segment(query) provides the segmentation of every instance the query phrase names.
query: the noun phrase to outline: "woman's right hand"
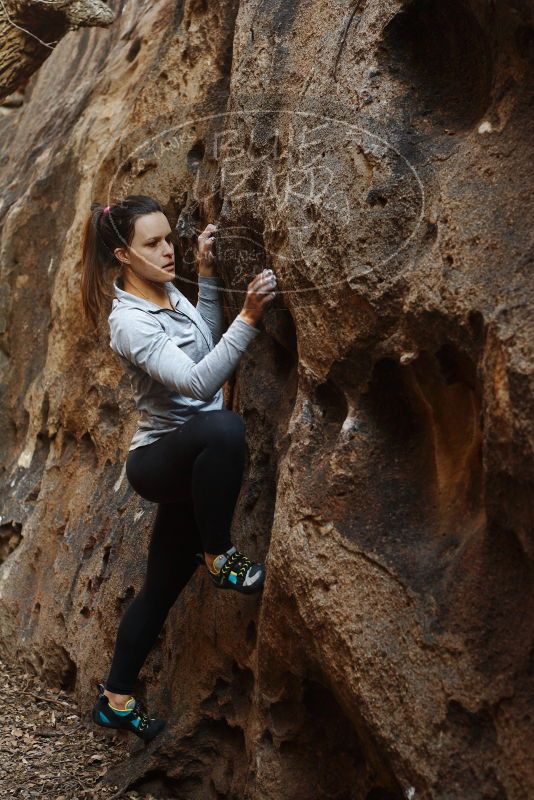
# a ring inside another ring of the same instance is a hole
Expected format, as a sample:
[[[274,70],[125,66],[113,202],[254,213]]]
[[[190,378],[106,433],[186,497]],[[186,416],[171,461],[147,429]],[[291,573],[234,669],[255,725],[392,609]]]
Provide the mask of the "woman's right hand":
[[[254,326],[260,321],[267,305],[274,299],[276,286],[276,277],[271,269],[265,269],[254,277],[247,287],[247,295],[242,309],[239,315],[245,322]]]

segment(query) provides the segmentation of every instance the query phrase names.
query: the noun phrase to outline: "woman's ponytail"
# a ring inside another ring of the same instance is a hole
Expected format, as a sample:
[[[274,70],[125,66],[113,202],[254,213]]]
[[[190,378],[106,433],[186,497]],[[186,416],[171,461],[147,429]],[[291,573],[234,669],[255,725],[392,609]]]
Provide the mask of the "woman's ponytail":
[[[104,308],[104,304],[111,301],[112,297],[106,278],[106,273],[110,266],[117,263],[115,256],[109,250],[105,243],[102,235],[103,217],[109,213],[109,207],[104,208],[100,203],[92,203],[90,213],[84,225],[82,243],[81,297],[82,303],[82,308],[86,322],[90,322],[96,330]]]
[[[82,243],[81,295],[82,308],[86,323],[90,321],[95,329],[103,312],[110,307],[113,295],[108,274],[112,268],[121,267],[114,253],[115,248],[130,246],[134,236],[136,219],[145,214],[163,211],[162,206],[153,198],[141,195],[130,195],[119,202],[105,207],[97,202],[92,203],[90,213],[84,225]]]

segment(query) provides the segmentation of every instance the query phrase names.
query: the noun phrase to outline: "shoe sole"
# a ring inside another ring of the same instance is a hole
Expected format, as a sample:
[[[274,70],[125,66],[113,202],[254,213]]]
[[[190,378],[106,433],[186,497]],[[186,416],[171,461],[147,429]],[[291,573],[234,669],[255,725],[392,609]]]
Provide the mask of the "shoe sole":
[[[109,738],[115,738],[117,734],[124,736],[131,734],[145,743],[149,743],[161,733],[166,728],[166,721],[164,720],[160,729],[149,739],[140,736],[132,728],[123,728],[105,724],[95,720],[93,715],[92,718],[93,725],[101,731]]]
[[[109,739],[115,740],[117,737],[121,739],[127,738],[128,734],[132,734],[138,739],[146,744],[150,743],[162,733],[166,726],[164,724],[161,729],[150,738],[148,739],[141,737],[132,730],[118,728],[102,725],[93,721],[94,726],[100,731]]]
[[[259,584],[254,586],[248,587],[244,587],[240,588],[235,585],[225,584],[218,584],[210,575],[210,580],[216,588],[221,589],[236,591],[240,593],[247,594],[254,594],[259,592],[263,589],[265,581],[265,577],[261,580]]]

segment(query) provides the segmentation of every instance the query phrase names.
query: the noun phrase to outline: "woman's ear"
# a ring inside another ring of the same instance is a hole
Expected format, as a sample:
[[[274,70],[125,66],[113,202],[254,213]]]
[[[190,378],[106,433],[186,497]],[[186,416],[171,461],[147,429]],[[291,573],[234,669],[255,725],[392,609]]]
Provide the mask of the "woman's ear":
[[[114,255],[116,258],[122,265],[129,264],[129,259],[127,251],[123,248],[115,248]]]

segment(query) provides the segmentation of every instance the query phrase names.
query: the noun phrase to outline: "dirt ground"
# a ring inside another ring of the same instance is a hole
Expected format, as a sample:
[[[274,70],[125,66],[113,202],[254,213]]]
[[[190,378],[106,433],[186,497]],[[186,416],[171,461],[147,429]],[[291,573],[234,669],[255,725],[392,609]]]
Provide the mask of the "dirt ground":
[[[111,800],[118,797],[133,800],[155,800],[151,794],[139,793],[104,783],[107,771],[131,756],[128,750],[128,732],[99,732],[92,722],[82,722],[74,697],[59,688],[45,685],[37,678],[18,666],[15,670],[0,660],[0,796],[2,800],[45,798],[49,800],[80,800],[88,798]]]

